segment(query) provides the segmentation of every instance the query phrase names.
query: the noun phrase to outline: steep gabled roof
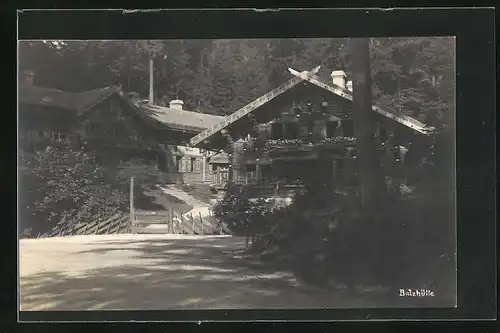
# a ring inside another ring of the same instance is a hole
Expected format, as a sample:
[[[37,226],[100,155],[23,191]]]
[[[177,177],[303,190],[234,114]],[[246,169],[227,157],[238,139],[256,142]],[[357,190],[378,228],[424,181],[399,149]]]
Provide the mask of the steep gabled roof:
[[[319,66],[311,71],[307,71],[299,72],[289,68],[289,70],[295,77],[243,107],[212,127],[205,130],[192,138],[189,143],[193,146],[196,146],[218,133],[227,128],[242,118],[259,109],[266,108],[266,105],[274,99],[279,99],[295,90],[301,82],[306,82],[314,86],[325,90],[339,97],[348,101],[352,101],[352,93],[348,90],[332,84],[323,82],[316,74],[319,68]],[[432,128],[417,120],[403,114],[399,114],[394,111],[374,105],[372,110],[383,116],[393,120],[413,130],[423,134],[427,134],[431,132]]]
[[[52,107],[69,110],[76,110],[75,94],[69,93],[65,91],[55,89],[51,89],[37,86],[29,85],[20,85],[18,95],[19,96],[18,100],[20,104],[40,105]]]
[[[115,94],[130,106],[143,120],[147,121],[149,125],[164,128],[189,132],[196,134],[222,121],[224,117],[183,110],[180,110],[157,106],[150,106],[146,104],[138,105],[131,103],[128,99],[123,97],[118,88],[114,87],[106,87],[85,91],[78,93],[43,87],[23,84],[19,86],[19,103],[25,104],[47,106],[67,110],[71,112],[75,112],[80,115]]]
[[[224,116],[219,116],[184,110],[174,109],[171,108],[144,104],[138,106],[143,112],[159,122],[171,128],[199,133],[204,130],[211,127],[224,120]]]
[[[86,91],[76,94],[77,107],[79,112],[82,113],[90,109],[94,106],[100,103],[112,95],[116,94],[123,98],[120,94],[118,88],[114,87],[104,87],[106,88],[95,89]]]
[[[108,87],[91,90],[78,93],[70,92],[54,89],[31,85],[25,85],[23,84],[19,86],[19,103],[47,106],[71,111],[84,112],[113,94],[118,92],[116,88],[112,87]]]
[[[210,157],[209,156],[208,163],[213,164],[228,164],[229,162],[229,158],[226,153],[222,152],[223,153],[218,153]]]
[[[381,115],[393,120],[403,125],[423,134],[429,134],[433,129],[420,121],[406,115],[376,105],[372,105],[373,110]],[[352,92],[339,86],[332,84],[324,82],[321,78],[316,75],[312,75],[306,76],[304,74],[289,68],[289,70],[294,76],[303,78],[304,80],[333,93],[338,96],[349,101],[353,101]]]
[[[196,146],[232,124],[248,115],[274,99],[275,99],[282,95],[303,81],[303,78],[299,77],[294,77],[276,88],[267,93],[241,108],[214,125],[195,136],[190,141],[191,146]],[[304,71],[303,74],[307,76],[317,73],[321,66],[319,66],[309,71]]]

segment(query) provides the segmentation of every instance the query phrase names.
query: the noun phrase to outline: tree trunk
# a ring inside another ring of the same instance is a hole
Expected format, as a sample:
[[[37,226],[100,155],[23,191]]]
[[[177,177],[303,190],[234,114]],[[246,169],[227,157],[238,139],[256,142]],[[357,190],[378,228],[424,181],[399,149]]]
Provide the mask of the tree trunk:
[[[232,185],[233,181],[234,173],[234,162],[235,144],[234,140],[230,133],[226,130],[222,130],[222,134],[225,138],[227,143],[225,151],[228,157],[229,164],[228,173],[228,186]]]
[[[399,146],[403,145],[403,138],[404,134],[402,129],[396,128],[394,135],[392,147],[393,147],[393,157],[392,161],[393,166],[391,174],[393,180],[393,184],[394,192],[395,197],[399,197],[401,194],[402,176],[402,169],[403,167],[401,159]]]
[[[149,103],[150,105],[154,105],[154,69],[153,56],[150,56],[149,63]]]
[[[378,158],[376,148],[374,118],[375,113],[372,110],[371,81],[370,72],[369,44],[369,40],[365,38],[354,38],[351,42],[353,84],[353,105],[355,125],[354,127],[357,145],[357,157],[359,166],[359,170],[361,191],[361,201],[364,213],[368,216],[374,217],[382,211],[382,206],[385,202],[386,196],[386,189],[382,171]]]

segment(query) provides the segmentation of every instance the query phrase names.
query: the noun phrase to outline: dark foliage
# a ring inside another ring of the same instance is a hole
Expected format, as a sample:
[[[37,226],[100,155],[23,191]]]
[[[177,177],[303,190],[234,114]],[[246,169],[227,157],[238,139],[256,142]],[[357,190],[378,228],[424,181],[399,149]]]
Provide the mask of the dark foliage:
[[[320,76],[328,78],[332,70],[344,69],[351,75],[347,54],[349,39],[301,39],[213,40],[115,41],[28,41],[20,43],[19,60],[21,69],[30,69],[36,72],[35,84],[71,91],[91,90],[109,85],[121,85],[125,91],[134,91],[146,99],[148,92],[148,62],[151,56],[155,58],[155,94],[158,104],[165,104],[172,99],[179,98],[184,100],[186,109],[215,114],[234,112],[239,108],[290,78],[287,67],[305,71],[321,64]],[[434,114],[439,120],[449,110],[453,110],[454,98],[454,39],[446,37],[421,37],[417,38],[373,38],[370,43],[374,100],[415,116]]]
[[[114,215],[118,212],[128,210],[130,177],[135,176],[135,190],[140,200],[143,193],[158,183],[163,175],[154,167],[138,161],[129,161],[116,165],[96,162],[100,154],[83,149],[74,149],[62,144],[49,146],[45,148],[28,152],[20,151],[19,162],[20,199],[19,206],[19,225],[20,231],[27,235],[35,236],[48,231],[62,220],[68,223],[85,221],[104,220]]]

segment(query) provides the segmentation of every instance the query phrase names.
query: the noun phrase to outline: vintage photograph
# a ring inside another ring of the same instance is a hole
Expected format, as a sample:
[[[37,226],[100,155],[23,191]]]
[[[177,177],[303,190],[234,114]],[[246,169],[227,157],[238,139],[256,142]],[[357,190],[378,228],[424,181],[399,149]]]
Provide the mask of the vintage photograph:
[[[454,308],[457,304],[455,149],[455,37],[439,37],[133,40],[18,40],[18,166],[19,306],[21,311],[68,310],[318,309],[439,307]]]

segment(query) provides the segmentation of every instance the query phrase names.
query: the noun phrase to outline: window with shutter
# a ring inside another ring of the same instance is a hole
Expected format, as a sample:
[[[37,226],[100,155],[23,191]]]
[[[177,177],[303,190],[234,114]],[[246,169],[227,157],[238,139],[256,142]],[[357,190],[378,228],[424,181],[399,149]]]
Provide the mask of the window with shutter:
[[[329,121],[327,124],[327,136],[330,137],[335,137],[338,125],[338,121]]]
[[[348,137],[353,137],[354,135],[354,130],[353,121],[351,120],[345,120],[342,122],[343,132],[343,136]]]
[[[282,139],[283,137],[283,124],[281,123],[273,123],[271,126],[271,130],[272,136],[271,134],[272,139]]]
[[[39,131],[35,130],[32,130],[28,131],[28,138],[34,140],[40,139],[39,138]]]
[[[175,166],[177,171],[181,172],[182,170],[182,157],[180,156],[176,156],[175,159]]]
[[[95,121],[91,121],[86,124],[86,130],[87,134],[93,135],[97,135],[102,134],[103,130],[104,127],[102,122]]]
[[[300,137],[308,137],[309,135],[309,126],[305,124],[301,124],[299,133]]]
[[[326,127],[324,123],[324,122],[316,120],[313,124],[313,136],[318,139],[323,138],[325,135],[326,137]]]
[[[182,162],[181,172],[186,172],[187,170],[187,162],[185,158],[183,156],[182,160],[181,164]]]
[[[195,163],[195,172],[197,173],[201,173],[202,165],[201,167],[202,161],[198,160],[196,160]]]
[[[284,127],[284,138],[287,139],[294,139],[298,138],[299,132],[299,125],[296,123],[286,123]]]
[[[120,105],[116,101],[112,101],[110,109],[111,109],[111,115],[116,118],[120,118],[122,115],[122,111]]]
[[[195,170],[196,158],[191,157],[189,163],[189,170],[192,174]]]

